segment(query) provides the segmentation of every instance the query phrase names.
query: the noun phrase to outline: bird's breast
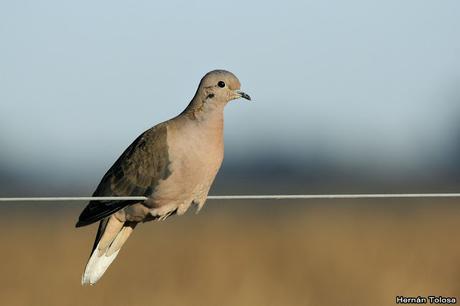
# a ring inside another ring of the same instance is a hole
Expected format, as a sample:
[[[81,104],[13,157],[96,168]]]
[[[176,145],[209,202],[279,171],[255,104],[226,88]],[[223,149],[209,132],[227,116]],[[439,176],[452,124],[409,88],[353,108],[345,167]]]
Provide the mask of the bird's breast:
[[[184,213],[189,207],[194,202],[202,207],[212,183],[221,165],[224,154],[223,133],[222,129],[215,128],[208,128],[198,125],[192,125],[179,127],[172,125],[168,126],[168,135],[167,139],[170,164],[169,167],[171,174],[168,178],[160,182],[156,188],[153,197],[153,204],[158,208],[165,206],[176,209],[178,214]]]

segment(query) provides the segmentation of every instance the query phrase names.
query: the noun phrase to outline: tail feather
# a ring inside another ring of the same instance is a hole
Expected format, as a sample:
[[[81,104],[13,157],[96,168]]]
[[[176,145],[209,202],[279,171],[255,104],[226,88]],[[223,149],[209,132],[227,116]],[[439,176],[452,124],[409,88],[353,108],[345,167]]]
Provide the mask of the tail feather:
[[[130,222],[124,222],[120,221],[113,216],[112,216],[105,219],[101,220],[96,238],[91,255],[89,259],[82,277],[81,281],[83,285],[89,284],[92,285],[96,283],[102,276],[118,254],[119,251],[130,235],[135,227],[136,223]]]
[[[116,237],[113,241],[108,248],[106,252],[106,256],[110,256],[116,252],[118,252],[129,237],[132,232],[134,228],[134,227],[128,225],[124,225],[120,232],[118,233]]]

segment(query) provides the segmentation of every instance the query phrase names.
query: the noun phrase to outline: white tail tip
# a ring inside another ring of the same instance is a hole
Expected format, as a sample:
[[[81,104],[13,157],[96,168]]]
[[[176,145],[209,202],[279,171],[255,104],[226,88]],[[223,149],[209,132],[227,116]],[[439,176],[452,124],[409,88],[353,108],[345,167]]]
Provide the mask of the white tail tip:
[[[118,254],[119,250],[115,251],[111,255],[107,256],[107,252],[102,253],[102,252],[98,250],[98,247],[96,247],[91,256],[88,262],[84,272],[82,276],[82,285],[94,285],[102,276]]]

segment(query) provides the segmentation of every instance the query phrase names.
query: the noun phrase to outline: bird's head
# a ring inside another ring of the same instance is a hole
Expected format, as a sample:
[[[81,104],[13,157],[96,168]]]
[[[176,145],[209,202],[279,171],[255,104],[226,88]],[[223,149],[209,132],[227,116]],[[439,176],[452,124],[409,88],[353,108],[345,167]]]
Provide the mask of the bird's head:
[[[199,95],[201,96],[205,103],[226,103],[232,100],[242,98],[249,100],[251,100],[249,95],[240,90],[240,83],[237,77],[232,73],[228,71],[222,70],[215,70],[206,74],[202,79],[199,86],[198,91]]]

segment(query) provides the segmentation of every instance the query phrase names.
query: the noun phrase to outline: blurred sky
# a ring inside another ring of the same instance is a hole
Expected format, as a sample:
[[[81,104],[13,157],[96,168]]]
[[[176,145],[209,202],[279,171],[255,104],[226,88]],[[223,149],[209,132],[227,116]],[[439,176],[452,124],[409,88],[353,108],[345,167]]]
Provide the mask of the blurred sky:
[[[35,171],[57,176],[76,171],[85,178],[98,172],[98,179],[130,142],[142,131],[181,112],[193,96],[202,74],[219,67],[234,72],[241,80],[243,89],[254,98],[253,104],[240,100],[229,103],[226,112],[226,159],[240,159],[269,154],[304,160],[320,155],[333,160],[365,163],[381,169],[402,167],[415,168],[442,163],[460,129],[460,1],[454,1],[219,1],[17,1],[0,1],[0,164],[16,171]]]

